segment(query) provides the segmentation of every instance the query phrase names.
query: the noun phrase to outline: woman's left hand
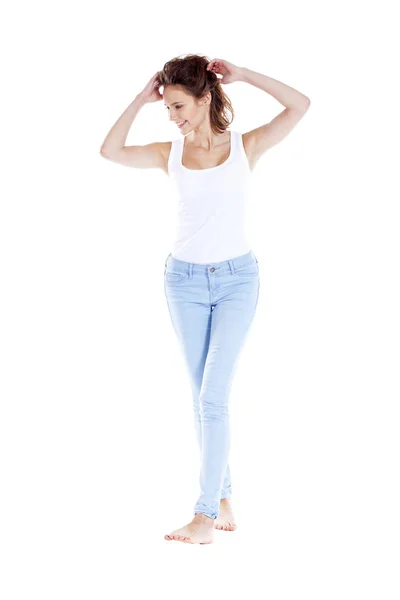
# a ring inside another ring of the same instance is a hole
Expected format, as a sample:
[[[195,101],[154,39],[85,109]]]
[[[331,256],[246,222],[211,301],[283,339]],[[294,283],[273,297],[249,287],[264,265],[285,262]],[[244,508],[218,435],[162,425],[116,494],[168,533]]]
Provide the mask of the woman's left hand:
[[[217,74],[217,73],[222,75],[222,78],[218,78],[222,84],[226,84],[234,82],[239,80],[240,76],[241,68],[225,60],[219,59],[213,59],[207,64],[207,69]]]

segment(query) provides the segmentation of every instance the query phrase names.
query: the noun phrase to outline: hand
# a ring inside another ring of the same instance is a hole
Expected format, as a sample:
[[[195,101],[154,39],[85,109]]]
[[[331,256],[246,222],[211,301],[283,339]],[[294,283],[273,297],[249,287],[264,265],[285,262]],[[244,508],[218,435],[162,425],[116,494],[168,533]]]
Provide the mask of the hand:
[[[163,99],[163,97],[159,91],[160,83],[158,77],[159,72],[157,71],[150,80],[140,94],[144,98],[146,103],[150,103],[158,101]]]
[[[222,84],[226,84],[231,83],[240,79],[241,68],[227,61],[220,59],[213,59],[207,64],[207,69],[217,74],[217,73],[222,75],[222,79],[218,78]]]

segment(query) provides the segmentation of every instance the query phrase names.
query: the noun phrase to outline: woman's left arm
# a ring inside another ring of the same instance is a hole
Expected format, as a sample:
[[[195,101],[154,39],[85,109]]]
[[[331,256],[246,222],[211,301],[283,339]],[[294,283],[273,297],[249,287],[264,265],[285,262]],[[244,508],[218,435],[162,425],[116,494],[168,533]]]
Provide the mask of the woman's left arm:
[[[249,162],[252,171],[256,163],[264,153],[272,147],[280,142],[289,134],[308,111],[310,104],[310,99],[306,96],[293,88],[279,81],[272,78],[245,68],[238,67],[236,81],[242,81],[253,85],[270,94],[282,104],[287,107],[269,122],[243,134],[242,138],[244,146]]]
[[[307,110],[310,104],[310,99],[302,93],[287,85],[277,80],[262,74],[243,67],[239,67],[236,81],[241,81],[252,85],[270,94],[284,106],[301,112]]]

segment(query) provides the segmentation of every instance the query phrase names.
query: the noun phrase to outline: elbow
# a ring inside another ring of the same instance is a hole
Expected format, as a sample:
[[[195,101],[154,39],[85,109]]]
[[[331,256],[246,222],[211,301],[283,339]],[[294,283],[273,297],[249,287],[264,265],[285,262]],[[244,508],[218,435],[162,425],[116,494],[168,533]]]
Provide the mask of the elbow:
[[[310,99],[309,98],[305,98],[301,105],[298,106],[297,109],[300,112],[304,114],[307,112],[311,103]]]

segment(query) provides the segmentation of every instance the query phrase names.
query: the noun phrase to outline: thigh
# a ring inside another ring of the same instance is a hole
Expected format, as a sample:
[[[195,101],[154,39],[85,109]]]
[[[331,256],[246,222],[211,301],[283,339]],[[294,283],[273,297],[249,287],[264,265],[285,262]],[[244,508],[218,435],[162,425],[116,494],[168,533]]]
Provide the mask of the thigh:
[[[206,291],[199,281],[187,280],[180,282],[178,277],[164,275],[164,290],[172,324],[178,340],[188,371],[193,391],[199,393],[202,383],[203,373],[209,345],[212,312]]]
[[[241,351],[247,338],[253,322],[258,302],[260,281],[258,276],[243,278],[233,276],[233,281],[227,286],[221,288],[212,314],[209,346],[204,374],[204,381],[211,380],[214,385],[225,385],[230,382]]]

